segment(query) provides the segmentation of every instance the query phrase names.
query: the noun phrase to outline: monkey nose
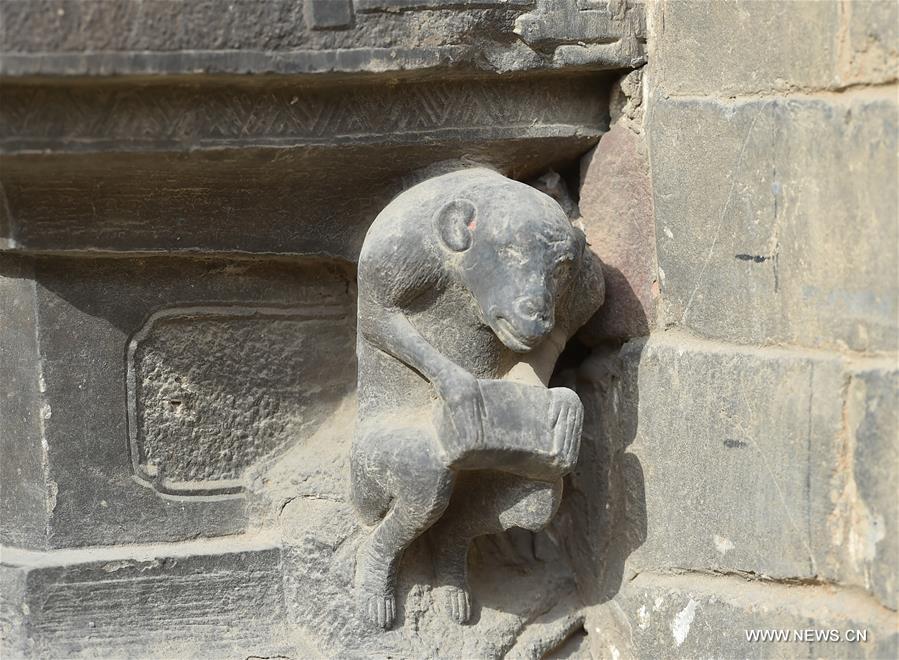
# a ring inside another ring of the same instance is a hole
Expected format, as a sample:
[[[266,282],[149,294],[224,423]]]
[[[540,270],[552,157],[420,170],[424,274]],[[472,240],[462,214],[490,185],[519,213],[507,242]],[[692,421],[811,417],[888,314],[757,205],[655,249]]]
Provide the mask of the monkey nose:
[[[547,325],[551,319],[551,307],[545,297],[539,296],[528,296],[520,299],[517,304],[517,310],[523,317],[531,321],[534,321],[543,325]]]

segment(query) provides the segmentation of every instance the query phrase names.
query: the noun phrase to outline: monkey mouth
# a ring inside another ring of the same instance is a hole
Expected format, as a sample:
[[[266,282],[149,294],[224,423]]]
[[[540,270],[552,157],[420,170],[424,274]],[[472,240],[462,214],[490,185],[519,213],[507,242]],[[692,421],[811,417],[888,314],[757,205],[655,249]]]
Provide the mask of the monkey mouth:
[[[492,327],[497,336],[504,345],[515,352],[524,353],[533,349],[539,341],[540,337],[523,337],[515,331],[511,323],[501,316],[496,315]]]

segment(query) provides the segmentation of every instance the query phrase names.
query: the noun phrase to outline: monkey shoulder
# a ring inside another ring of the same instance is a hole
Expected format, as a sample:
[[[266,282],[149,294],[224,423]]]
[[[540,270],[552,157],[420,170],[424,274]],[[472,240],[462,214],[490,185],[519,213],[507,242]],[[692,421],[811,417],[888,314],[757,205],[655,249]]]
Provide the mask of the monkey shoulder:
[[[605,297],[605,285],[600,258],[586,245],[576,272],[565,294],[559,298],[558,315],[559,321],[565,324],[569,338],[590,319],[603,304]]]
[[[371,226],[364,240],[358,263],[358,272],[360,299],[367,296],[382,304],[403,307],[426,290],[439,286],[446,279],[446,263],[436,242],[430,223],[423,222],[421,217],[413,213],[382,213]]]

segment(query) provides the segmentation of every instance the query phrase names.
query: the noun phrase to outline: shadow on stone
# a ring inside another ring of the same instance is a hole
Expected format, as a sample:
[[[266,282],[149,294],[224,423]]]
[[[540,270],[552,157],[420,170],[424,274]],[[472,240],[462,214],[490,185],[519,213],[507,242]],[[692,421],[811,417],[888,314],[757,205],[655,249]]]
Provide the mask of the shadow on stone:
[[[609,602],[619,591],[625,578],[625,563],[630,554],[644,543],[647,531],[644,472],[638,458],[627,450],[637,434],[639,407],[637,371],[644,340],[635,338],[622,345],[607,335],[603,316],[609,308],[628,315],[623,327],[648,330],[646,316],[634,293],[625,279],[615,269],[605,267],[609,294],[605,305],[569,344],[560,359],[553,383],[575,388],[586,408],[579,464],[566,479],[565,495],[553,526],[562,542],[576,577],[578,593],[583,604],[588,608]]]

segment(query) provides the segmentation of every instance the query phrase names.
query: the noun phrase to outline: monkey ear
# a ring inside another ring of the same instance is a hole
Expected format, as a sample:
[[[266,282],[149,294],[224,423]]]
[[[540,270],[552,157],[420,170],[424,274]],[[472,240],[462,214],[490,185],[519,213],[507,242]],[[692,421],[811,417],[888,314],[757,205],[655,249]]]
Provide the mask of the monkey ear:
[[[457,252],[462,252],[470,246],[472,238],[471,233],[476,214],[476,207],[468,200],[460,199],[449,202],[440,209],[435,217],[436,228],[442,242],[448,249]]]

